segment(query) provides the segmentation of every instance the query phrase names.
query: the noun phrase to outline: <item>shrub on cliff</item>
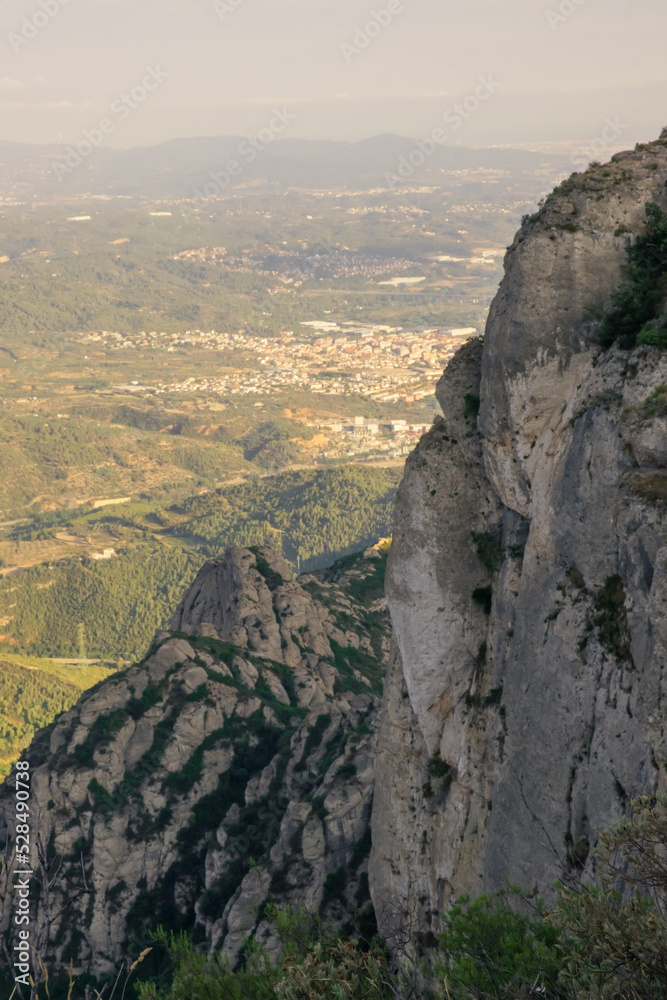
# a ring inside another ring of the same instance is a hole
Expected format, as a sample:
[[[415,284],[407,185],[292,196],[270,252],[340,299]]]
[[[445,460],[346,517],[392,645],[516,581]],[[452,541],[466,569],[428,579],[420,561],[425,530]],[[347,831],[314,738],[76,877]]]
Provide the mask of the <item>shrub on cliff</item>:
[[[667,989],[667,794],[662,793],[654,800],[646,796],[633,800],[632,815],[624,816],[602,834],[595,854],[600,886],[586,886],[577,890],[562,888],[560,904],[552,918],[562,935],[561,948],[564,960],[561,981],[570,984],[575,1000],[666,1000]]]
[[[655,800],[645,796],[632,801],[632,814],[621,818],[602,834],[595,855],[599,884],[574,887],[560,885],[560,899],[550,912],[539,908],[534,918],[516,910],[505,893],[492,897],[481,896],[473,904],[463,898],[445,915],[440,944],[442,956],[435,964],[436,982],[445,983],[445,995],[451,1000],[525,1000],[529,997],[541,997],[545,1000],[667,1000],[667,794],[659,794]]]
[[[185,935],[173,936],[161,931],[154,937],[166,950],[175,966],[172,984],[164,991],[151,982],[138,985],[139,1000],[530,1000],[667,1000],[667,793],[653,799],[646,796],[633,801],[631,815],[623,817],[602,834],[595,855],[600,884],[560,888],[560,898],[550,912],[538,904],[530,914],[523,911],[519,898],[507,893],[460,900],[444,915],[439,947],[422,973],[408,965],[395,969],[378,941],[369,946],[345,939],[303,910],[267,908],[284,953],[277,967],[270,964],[267,954],[254,941],[246,948],[244,965],[235,972],[221,958],[202,955]]]
[[[137,984],[136,991],[140,1000],[233,1000],[275,1000],[274,987],[278,978],[278,971],[272,967],[264,953],[256,947],[248,956],[244,968],[234,973],[228,963],[218,955],[211,957],[198,953],[187,934],[173,935],[161,929],[155,935],[156,943],[162,946],[175,966],[172,982],[166,990],[160,989],[155,982],[142,982]]]
[[[164,949],[175,966],[172,984],[164,991],[151,982],[138,983],[137,990],[140,1000],[316,1000],[392,1000],[405,994],[399,989],[399,981],[390,973],[386,951],[380,947],[364,949],[355,941],[345,940],[335,931],[322,925],[318,918],[304,911],[270,905],[267,909],[283,951],[282,961],[276,966],[272,965],[266,952],[254,941],[247,949],[242,967],[233,972],[227,961],[218,956],[208,957],[199,953],[186,934],[174,935],[160,929],[154,936],[157,943]]]
[[[440,937],[440,957],[435,965],[436,979],[446,984],[446,995],[453,1000],[478,1000],[540,996],[565,1000],[567,994],[559,988],[560,957],[557,950],[559,931],[543,919],[538,910],[536,917],[528,915],[512,906],[506,893],[502,892],[495,896],[481,896],[472,903],[467,897],[461,898],[444,917],[444,929]]]
[[[627,248],[628,264],[625,280],[613,294],[611,304],[602,321],[599,332],[600,345],[605,349],[616,343],[622,348],[630,349],[641,343],[662,347],[667,346],[667,317],[663,314],[658,316],[659,310],[667,295],[667,215],[656,202],[647,202],[646,207],[648,231]]]

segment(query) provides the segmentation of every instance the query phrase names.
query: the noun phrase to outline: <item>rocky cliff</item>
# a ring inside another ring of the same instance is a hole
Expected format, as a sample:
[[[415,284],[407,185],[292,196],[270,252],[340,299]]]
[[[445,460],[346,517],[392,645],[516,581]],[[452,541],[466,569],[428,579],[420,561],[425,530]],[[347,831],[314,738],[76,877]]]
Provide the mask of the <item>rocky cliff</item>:
[[[409,459],[397,503],[394,541],[388,565],[387,593],[395,637],[380,730],[370,878],[380,928],[398,947],[407,936],[428,942],[448,901],[460,894],[500,888],[506,880],[545,891],[558,878],[573,877],[590,868],[590,851],[601,829],[622,812],[632,794],[666,787],[665,676],[667,637],[667,356],[655,346],[601,351],[591,307],[606,307],[626,265],[626,245],[647,230],[646,202],[667,206],[667,142],[661,141],[618,156],[566,181],[521,228],[506,256],[504,280],[492,306],[484,339],[470,342],[454,358],[436,389],[443,413]]]
[[[145,660],[101,683],[36,738],[26,755],[32,767],[31,824],[33,835],[33,942],[40,926],[46,939],[41,949],[53,975],[69,966],[103,978],[150,944],[149,934],[158,924],[190,930],[201,947],[220,950],[234,963],[253,932],[273,951],[274,946],[262,911],[269,897],[327,912],[341,923],[367,919],[369,831],[377,709],[388,643],[386,615],[381,597],[385,558],[377,548],[318,574],[294,580],[288,564],[273,551],[231,549],[224,560],[205,564],[175,614],[171,630],[158,635]],[[13,842],[15,813],[11,778],[0,791],[0,840]],[[12,917],[11,866],[3,872],[4,932]],[[39,873],[40,852],[50,868],[48,893]]]

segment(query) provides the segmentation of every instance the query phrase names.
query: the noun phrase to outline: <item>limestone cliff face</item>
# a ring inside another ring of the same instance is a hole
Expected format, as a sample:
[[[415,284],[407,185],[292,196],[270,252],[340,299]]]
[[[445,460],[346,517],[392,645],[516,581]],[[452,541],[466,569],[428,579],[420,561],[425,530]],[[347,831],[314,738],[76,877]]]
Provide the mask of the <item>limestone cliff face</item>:
[[[26,755],[33,768],[32,804],[33,862],[37,871],[37,837],[53,869],[49,901],[34,887],[36,925],[52,920],[44,953],[53,974],[73,961],[74,970],[114,975],[122,960],[150,944],[148,933],[160,923],[173,929],[190,928],[203,947],[222,951],[234,964],[251,933],[275,950],[262,909],[270,895],[347,921],[368,901],[367,866],[378,694],[388,645],[384,612],[367,608],[359,600],[381,574],[381,555],[373,550],[330,571],[293,580],[288,564],[271,550],[230,549],[225,559],[205,565],[175,614],[172,631],[160,634],[146,659],[100,684],[36,738]],[[10,778],[0,791],[0,841],[13,840],[15,816]],[[3,875],[0,898],[10,899],[11,866]],[[2,931],[7,932],[12,912],[5,908]]]
[[[501,887],[506,879],[542,889],[589,866],[589,852],[601,829],[622,812],[630,795],[665,787],[667,754],[664,664],[667,652],[667,406],[652,405],[648,397],[667,383],[667,356],[656,348],[599,351],[594,323],[584,321],[587,307],[606,304],[621,275],[627,240],[645,231],[647,200],[666,206],[667,144],[654,143],[568,181],[520,231],[507,253],[504,279],[491,309],[484,341],[469,342],[452,360],[437,389],[443,414],[409,459],[398,500],[386,591],[396,638],[381,721],[370,878],[381,930],[399,944],[408,927],[427,936],[438,928],[438,915],[454,895]]]

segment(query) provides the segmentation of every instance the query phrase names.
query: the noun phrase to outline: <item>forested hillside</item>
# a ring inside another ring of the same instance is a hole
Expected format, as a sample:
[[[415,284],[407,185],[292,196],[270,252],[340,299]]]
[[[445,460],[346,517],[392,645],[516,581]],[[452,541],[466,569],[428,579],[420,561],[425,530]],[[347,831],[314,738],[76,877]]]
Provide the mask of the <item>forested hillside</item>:
[[[111,673],[110,669],[97,665],[75,665],[56,664],[48,660],[43,661],[7,656],[0,656],[0,776],[8,772],[12,762],[30,742],[36,730],[50,724],[56,715],[69,709],[78,699],[82,692]]]
[[[400,470],[343,466],[327,470],[291,472],[213,491],[161,507],[149,501],[94,510],[87,508],[35,516],[32,521],[12,529],[14,541],[32,553],[36,564],[0,579],[0,649],[40,656],[136,659],[144,653],[157,627],[162,626],[204,560],[221,556],[229,545],[270,545],[303,571],[324,567],[341,556],[364,547],[391,533],[392,510]],[[58,535],[71,540],[67,552],[80,550],[80,555],[58,558]],[[114,552],[107,558],[92,558],[92,549],[105,550]]]
[[[244,544],[261,531],[263,543],[282,549],[286,557],[304,571],[323,567],[333,560],[390,532],[398,469],[365,469],[353,466],[343,466],[319,473],[295,472],[263,480],[256,480],[221,491],[219,496],[194,497],[169,509],[168,513],[182,515],[187,519],[170,530],[173,536],[187,538],[201,544],[208,555],[216,555],[233,539],[235,544]]]

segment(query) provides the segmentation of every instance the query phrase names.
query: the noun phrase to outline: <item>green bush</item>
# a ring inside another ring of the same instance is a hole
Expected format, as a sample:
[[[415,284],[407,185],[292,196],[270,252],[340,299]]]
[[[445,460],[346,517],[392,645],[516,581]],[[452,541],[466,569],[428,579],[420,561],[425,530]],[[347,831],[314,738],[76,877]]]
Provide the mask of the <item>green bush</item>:
[[[329,943],[317,942],[307,956],[299,961],[288,959],[285,968],[285,976],[275,985],[275,996],[281,1000],[366,1000],[389,1000],[397,995],[391,987],[391,979],[385,954],[379,951],[361,952],[353,942],[339,940]]]
[[[379,946],[365,951],[354,941],[346,941],[330,928],[322,926],[318,918],[304,911],[293,910],[288,906],[281,910],[269,903],[266,913],[282,946],[283,960],[276,966],[271,965],[267,953],[253,940],[245,949],[241,965],[235,972],[221,956],[208,957],[198,952],[190,939],[183,933],[174,935],[161,928],[152,936],[154,945],[174,965],[173,980],[167,988],[161,988],[153,981],[138,982],[136,989],[140,1000],[300,1000],[390,1000],[404,994],[394,991],[386,954]]]
[[[646,416],[655,416],[662,417],[667,416],[667,385],[660,383],[645,400],[643,406],[643,411]]]
[[[444,929],[440,936],[440,952],[435,968],[438,980],[446,982],[448,993],[452,1000],[468,998],[498,998],[545,995],[553,998],[563,996],[557,985],[560,965],[557,947],[560,933],[539,916],[531,917],[510,904],[507,894],[502,892],[495,896],[481,896],[472,903],[468,897],[461,897],[444,918]]]
[[[279,572],[271,568],[266,559],[259,555],[258,547],[251,547],[251,551],[256,555],[256,564],[258,572],[262,575],[271,589],[274,589],[284,583],[284,579]]]
[[[657,328],[655,323],[659,309],[667,294],[667,216],[657,203],[648,202],[645,207],[648,226],[648,231],[627,248],[628,265],[625,280],[613,294],[610,307],[600,325],[599,336],[601,346],[606,349],[616,342],[621,348],[632,349],[639,342],[661,347],[667,345],[667,332]]]
[[[126,721],[126,713],[120,709],[116,709],[105,715],[98,716],[91,727],[85,740],[75,748],[72,755],[78,764],[83,767],[95,767],[94,755],[95,751],[103,750],[113,741],[116,735],[122,728]]]
[[[169,957],[175,965],[172,984],[164,991],[153,982],[139,982],[136,988],[139,1000],[232,1000],[275,1000],[274,986],[278,976],[277,970],[272,968],[265,954],[258,948],[251,949],[243,969],[233,972],[227,960],[223,960],[220,956],[208,957],[197,952],[189,937],[183,932],[177,935],[171,934],[160,928],[154,936],[155,942]]]
[[[506,554],[502,544],[499,538],[491,532],[486,532],[482,533],[473,533],[472,536],[475,547],[476,554],[479,560],[491,575],[498,570],[504,561]]]
[[[664,907],[664,894],[667,887],[667,794],[659,793],[655,799],[645,796],[632,801],[632,815],[624,816],[601,835],[599,846],[594,852],[601,885],[576,889],[561,887],[561,901],[552,918],[561,935],[562,964],[561,981],[570,987],[575,1000],[665,1000],[667,996],[667,924]]]
[[[469,393],[464,396],[464,416],[466,419],[478,417],[480,406],[480,397]]]
[[[667,348],[667,327],[663,326],[657,326],[657,321],[652,320],[643,326],[637,337],[637,344],[652,346],[663,348]]]

